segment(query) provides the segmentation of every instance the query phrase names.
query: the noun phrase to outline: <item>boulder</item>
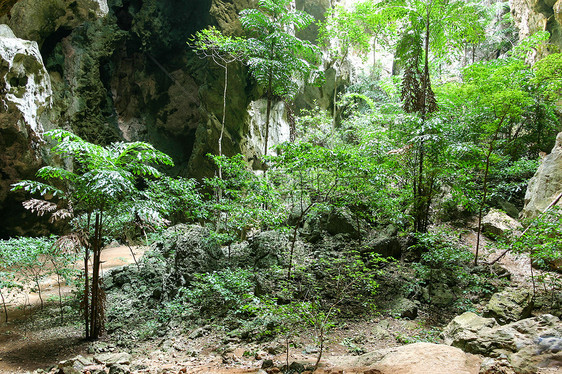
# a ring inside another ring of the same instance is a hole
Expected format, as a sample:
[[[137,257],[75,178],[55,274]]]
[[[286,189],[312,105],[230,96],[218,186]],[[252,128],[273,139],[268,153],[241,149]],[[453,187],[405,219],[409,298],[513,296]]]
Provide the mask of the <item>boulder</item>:
[[[286,234],[274,230],[261,232],[249,239],[249,247],[250,251],[248,259],[253,267],[264,268],[285,263],[284,259],[287,253],[287,250],[290,245],[290,241]],[[296,246],[300,245],[296,242]]]
[[[366,248],[368,248],[370,252],[379,254],[383,257],[392,257],[399,260],[401,258],[404,245],[398,237],[380,237],[374,239],[366,244]]]
[[[385,374],[449,374],[453,373],[458,374],[478,374],[481,360],[476,356],[464,352],[460,349],[446,345],[429,343],[415,343],[408,345],[372,352],[358,357],[354,366],[367,367],[366,372]]]
[[[520,216],[523,218],[533,218],[539,215],[549,206],[562,190],[562,132],[558,134],[555,145],[550,154],[543,159],[537,171],[529,182],[524,200],[525,204]]]
[[[103,364],[107,366],[120,365],[126,365],[130,364],[131,360],[131,355],[125,352],[121,352],[119,353],[104,353],[96,355],[93,359],[98,363]]]
[[[492,234],[492,236],[501,236],[505,235],[510,232],[514,232],[518,230],[522,229],[522,225],[516,220],[504,212],[496,209],[491,209],[487,215],[483,217],[482,222],[482,229],[484,233],[488,234]]]
[[[562,325],[557,317],[547,314],[536,317],[525,319],[505,325],[498,325],[491,319],[479,317],[471,313],[466,313],[455,318],[443,331],[443,336],[446,343],[460,348],[469,353],[479,354],[497,359],[506,358],[516,373],[536,373],[539,368],[547,368],[559,366],[562,362]],[[488,366],[505,366],[505,363],[494,362]]]
[[[109,374],[130,374],[131,372],[128,366],[119,364],[114,364],[116,365],[112,365],[109,369]]]
[[[209,230],[200,226],[179,224],[166,230],[162,239],[152,245],[151,249],[160,252],[166,260],[166,269],[164,277],[164,289],[169,291],[188,284],[192,281],[195,274],[198,273],[218,270],[221,266],[224,255],[220,247],[215,241],[211,240]]]
[[[500,324],[504,324],[520,320],[529,317],[533,307],[532,294],[529,290],[521,288],[508,288],[501,292],[494,294],[486,306],[483,316],[495,318]]]
[[[352,215],[348,209],[336,208],[329,213],[326,226],[327,231],[332,235],[343,234],[348,235],[352,237],[357,238],[359,233],[358,234],[357,226],[354,219]]]
[[[454,346],[468,352],[473,352],[478,349],[472,346],[478,344],[478,338],[486,333],[499,326],[495,319],[491,318],[484,318],[479,316],[472,312],[466,312],[461,315],[454,318],[444,329],[442,334],[445,344]]]
[[[415,302],[403,297],[402,297],[395,300],[390,307],[392,315],[399,316],[400,318],[404,318],[408,319],[413,320],[417,317],[418,313],[418,304]]]

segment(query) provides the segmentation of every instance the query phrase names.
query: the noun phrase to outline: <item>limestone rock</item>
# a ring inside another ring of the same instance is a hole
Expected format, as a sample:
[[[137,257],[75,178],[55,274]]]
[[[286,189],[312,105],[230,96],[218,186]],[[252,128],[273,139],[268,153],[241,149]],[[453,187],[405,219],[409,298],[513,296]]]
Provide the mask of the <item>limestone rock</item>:
[[[500,324],[504,324],[517,321],[529,317],[533,308],[532,295],[529,290],[521,288],[508,288],[501,292],[494,294],[486,306],[484,314],[487,317],[494,317]]]
[[[107,366],[120,365],[126,365],[130,364],[131,360],[131,355],[125,352],[121,352],[119,353],[104,353],[96,355],[94,359],[97,363],[104,364]]]
[[[271,231],[260,232],[249,240],[249,247],[250,251],[248,260],[252,262],[250,265],[254,267],[262,268],[266,268],[277,265],[283,264],[285,254],[289,244],[289,238],[284,234],[278,231],[273,230]],[[300,243],[296,243],[297,246]]]
[[[417,303],[406,298],[398,298],[392,304],[390,308],[392,314],[401,317],[399,318],[404,318],[408,319],[413,320],[417,317],[418,313],[418,305]]]
[[[87,21],[91,21],[104,16],[110,11],[106,0],[21,0],[11,8],[10,17],[3,20],[10,25],[14,32],[18,37],[31,40],[36,41],[41,45],[47,37],[60,29],[71,29],[76,27]]]
[[[544,211],[558,195],[562,190],[562,133],[558,133],[555,145],[551,153],[543,159],[537,171],[533,177],[529,182],[525,197],[525,205],[520,217],[527,218],[531,218],[535,217]]]
[[[509,232],[513,232],[522,228],[522,226],[519,222],[500,210],[492,209],[487,215],[483,217],[482,222],[482,228],[484,233],[488,233],[494,236],[503,236]]]
[[[425,343],[416,343],[408,345],[373,352],[360,356],[356,361],[356,366],[367,367],[374,372],[379,372],[382,374],[425,374],[429,373],[436,374],[478,374],[481,360],[476,356],[468,354],[457,348],[439,344]]]
[[[265,147],[265,139],[266,129],[264,128],[266,120],[266,116],[267,100],[261,99],[250,103],[248,110],[249,115],[247,124],[248,132],[247,139],[242,143],[241,147],[249,159],[261,159],[264,153]],[[286,108],[284,102],[274,102],[271,109],[270,118],[270,125],[268,137],[268,155],[274,154],[273,147],[277,144],[290,140],[290,126],[288,121]]]
[[[473,352],[477,349],[472,345],[477,344],[479,335],[480,336],[494,328],[498,327],[496,320],[492,318],[484,318],[479,316],[472,312],[466,312],[461,315],[454,318],[445,328],[442,334],[446,344],[455,346],[469,352]]]
[[[350,235],[351,237],[358,238],[358,232],[355,221],[349,209],[333,209],[329,214],[327,219],[326,228],[328,232],[332,235],[343,234]]]
[[[130,374],[131,372],[128,366],[120,364],[115,364],[109,367],[109,374]]]
[[[0,25],[0,147],[2,151],[0,155],[0,212],[0,232],[5,228],[13,228],[21,218],[18,214],[22,214],[21,201],[15,194],[8,195],[10,190],[10,185],[23,178],[32,178],[35,172],[42,163],[44,158],[41,148],[41,136],[45,126],[49,123],[46,114],[51,105],[52,92],[50,79],[43,62],[37,42],[15,38],[10,28],[5,25]]]
[[[519,30],[519,40],[523,39],[533,34],[538,31],[548,31],[551,35],[551,42],[559,47],[562,47],[562,17],[560,16],[561,2],[556,0],[509,0],[512,15],[516,26]],[[546,51],[539,51],[533,56],[529,56],[531,60],[535,60]]]
[[[479,317],[471,313],[466,313],[457,317],[445,328],[443,333],[445,342],[468,352],[494,358],[506,358],[516,373],[535,373],[540,368],[556,367],[560,365],[562,357],[562,324],[558,318],[547,314],[537,317],[529,318],[501,326],[497,325],[489,319]],[[497,364],[501,366],[506,366],[502,363]],[[494,362],[490,366],[495,366]]]
[[[181,224],[170,228],[166,232],[163,239],[153,244],[152,249],[160,252],[166,259],[168,268],[165,273],[165,280],[164,289],[175,290],[179,287],[187,285],[192,280],[195,273],[217,270],[224,257],[222,250],[217,244],[209,239],[209,233],[208,229],[195,225],[187,225]]]

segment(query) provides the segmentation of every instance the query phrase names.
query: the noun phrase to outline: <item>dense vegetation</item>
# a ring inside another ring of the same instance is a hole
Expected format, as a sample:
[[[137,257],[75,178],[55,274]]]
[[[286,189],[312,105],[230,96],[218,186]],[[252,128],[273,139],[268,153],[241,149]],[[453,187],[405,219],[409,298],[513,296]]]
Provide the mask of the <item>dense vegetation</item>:
[[[80,281],[87,338],[98,338],[103,328],[105,298],[99,273],[99,255],[103,245],[114,239],[127,244],[153,242],[152,250],[137,268],[130,268],[127,282],[114,277],[106,287],[127,283],[126,297],[134,306],[123,301],[109,304],[110,331],[120,337],[123,318],[140,323],[135,338],[146,337],[177,321],[199,325],[212,321],[248,337],[260,338],[278,334],[290,335],[305,325],[313,328],[319,340],[321,359],[324,336],[337,316],[370,314],[375,307],[392,310],[391,300],[383,298],[391,287],[399,295],[464,311],[500,286],[489,268],[477,266],[482,215],[492,207],[521,209],[526,185],[538,166],[539,152],[550,152],[560,125],[553,103],[560,98],[562,53],[553,53],[531,66],[525,59],[530,51],[552,49],[545,34],[536,34],[505,54],[505,28],[491,36],[487,13],[475,3],[459,1],[388,0],[377,4],[359,3],[352,9],[334,8],[321,26],[321,44],[338,74],[350,52],[374,52],[374,64],[342,92],[335,92],[332,108],[304,110],[295,120],[293,141],[269,148],[266,140],[263,156],[264,171],[250,170],[243,155],[222,155],[209,155],[218,169],[215,177],[202,180],[169,177],[156,170],[157,163],[170,165],[170,158],[145,143],[115,143],[102,148],[60,129],[49,134],[56,142],[53,153],[66,159],[68,168],[46,166],[37,173],[38,181],[24,181],[15,185],[43,198],[27,201],[27,208],[66,222],[68,234],[57,239],[14,239],[0,243],[2,301],[6,290],[20,288],[32,281],[40,291],[40,279],[51,272],[60,278],[77,279],[66,270],[71,248],[82,256],[86,269]],[[299,87],[322,76],[318,70],[320,48],[299,39],[286,30],[299,30],[313,22],[308,14],[287,11],[287,0],[261,0],[259,8],[241,13],[244,39],[221,35],[216,29],[200,32],[189,42],[207,57],[213,57],[225,70],[225,108],[229,65],[243,60],[267,100],[267,122],[263,127],[267,138],[272,101],[291,101]],[[556,209],[533,223],[525,238],[505,245],[520,252],[531,250],[536,265],[546,267],[561,256],[558,240],[560,213]],[[461,222],[477,215],[478,239],[476,257],[458,241],[459,229],[444,229],[441,224]],[[395,75],[385,75],[374,51],[382,45],[396,54]],[[188,247],[208,263],[185,268],[178,241],[185,236]],[[465,59],[467,51],[497,49],[500,58],[474,57]],[[387,279],[396,268],[410,277],[392,284]],[[436,291],[438,284],[452,290],[446,297]],[[95,279],[89,279],[88,266],[91,252]],[[121,309],[127,306],[137,311],[136,317]],[[390,243],[398,243],[399,250],[389,253]],[[156,268],[167,274],[158,279]],[[148,310],[158,305],[157,316]]]

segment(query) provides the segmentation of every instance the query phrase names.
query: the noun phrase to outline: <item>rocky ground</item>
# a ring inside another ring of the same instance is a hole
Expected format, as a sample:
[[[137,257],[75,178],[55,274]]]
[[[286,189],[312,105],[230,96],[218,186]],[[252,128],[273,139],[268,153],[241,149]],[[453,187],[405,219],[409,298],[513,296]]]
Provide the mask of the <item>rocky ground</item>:
[[[548,299],[535,299],[535,310],[532,311],[528,259],[509,254],[500,261],[502,267],[511,273],[511,287],[495,295],[475,311],[479,314],[466,313],[456,317],[439,310],[418,309],[415,320],[376,313],[369,319],[341,319],[330,332],[317,373],[390,373],[394,374],[439,373],[509,374],[514,373],[562,373],[562,324],[558,317],[545,313]],[[79,316],[69,314],[63,325],[56,321],[58,310],[55,303],[43,310],[32,313],[12,309],[9,323],[0,325],[0,373],[46,372],[63,374],[90,373],[148,373],[152,374],[183,373],[279,373],[288,364],[293,373],[311,372],[319,353],[312,330],[307,330],[291,338],[288,353],[285,339],[282,335],[270,341],[248,341],[212,323],[206,326],[189,328],[171,325],[167,331],[150,331],[141,341],[121,343],[119,334],[108,335],[96,343],[83,342]],[[105,269],[133,262],[129,250],[125,248],[107,250]],[[471,229],[461,235],[461,241],[473,246],[476,236]],[[498,254],[485,247],[482,260],[495,258]]]

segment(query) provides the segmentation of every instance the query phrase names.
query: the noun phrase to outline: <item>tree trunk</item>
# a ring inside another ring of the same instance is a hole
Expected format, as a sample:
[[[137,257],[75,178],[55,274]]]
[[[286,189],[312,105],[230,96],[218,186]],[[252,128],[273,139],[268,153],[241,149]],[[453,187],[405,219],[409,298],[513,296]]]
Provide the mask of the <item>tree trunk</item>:
[[[483,211],[485,206],[487,195],[487,180],[489,172],[489,167],[491,154],[494,148],[494,144],[498,134],[506,115],[504,115],[500,121],[490,142],[486,158],[485,170],[483,184],[483,194],[480,206],[479,208],[478,221],[477,239],[475,253],[474,265],[476,266],[478,262],[479,251],[480,243],[480,239],[482,228],[482,219]]]
[[[0,287],[0,296],[2,300],[3,307],[5,315],[5,323],[9,322],[8,321],[8,312],[4,296],[2,292],[2,290]]]
[[[218,142],[219,157],[222,156],[222,142],[225,128],[226,110],[227,86],[228,88],[228,62],[224,66],[224,73],[225,71],[224,80],[223,103],[223,110],[220,135]],[[221,180],[222,180],[222,167],[223,166],[219,165],[218,173]],[[219,191],[219,197],[222,193],[222,191]]]
[[[270,123],[270,117],[272,101],[272,73],[270,73],[269,76],[268,82],[267,103],[266,116],[265,133],[265,137],[264,156],[267,156],[268,150],[269,127]]]

